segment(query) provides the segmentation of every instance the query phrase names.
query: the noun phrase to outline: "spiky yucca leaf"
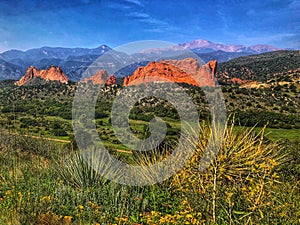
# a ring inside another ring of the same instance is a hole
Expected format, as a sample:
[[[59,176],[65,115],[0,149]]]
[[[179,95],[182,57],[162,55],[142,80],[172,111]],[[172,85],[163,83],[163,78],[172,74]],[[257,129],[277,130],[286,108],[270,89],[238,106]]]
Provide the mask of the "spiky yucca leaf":
[[[104,162],[102,155],[99,155],[95,149],[91,149],[88,153],[84,153],[77,151],[67,158],[65,158],[60,162],[58,166],[59,170],[59,173],[64,181],[70,184],[79,188],[90,187],[100,185],[102,185],[108,181],[102,174],[110,174],[114,173],[115,176],[119,176],[118,171],[111,171],[112,165],[111,167],[111,162]]]

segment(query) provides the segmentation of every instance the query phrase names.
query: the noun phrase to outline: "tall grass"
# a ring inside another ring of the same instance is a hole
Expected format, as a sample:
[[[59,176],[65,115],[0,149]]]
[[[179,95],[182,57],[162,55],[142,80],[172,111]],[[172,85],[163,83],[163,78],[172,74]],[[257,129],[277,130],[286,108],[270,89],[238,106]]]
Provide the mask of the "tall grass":
[[[52,186],[48,184],[56,177],[51,162],[53,158],[60,154],[64,154],[68,151],[65,147],[41,138],[33,138],[26,136],[15,134],[11,134],[4,132],[0,136],[0,219],[0,224],[29,224],[34,221],[34,216],[43,210],[40,206],[40,197],[41,193],[45,194],[54,190]]]

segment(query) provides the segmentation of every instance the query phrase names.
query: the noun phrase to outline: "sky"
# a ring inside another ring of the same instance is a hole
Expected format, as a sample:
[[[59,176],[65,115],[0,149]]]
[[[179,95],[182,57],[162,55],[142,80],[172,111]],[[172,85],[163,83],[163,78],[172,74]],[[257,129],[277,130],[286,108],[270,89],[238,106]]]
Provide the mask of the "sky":
[[[248,46],[256,44],[267,44],[282,48],[291,48],[300,49],[300,0],[190,0],[186,1],[168,0],[161,1],[155,0],[45,0],[0,0],[0,52],[12,49],[25,50],[44,46],[59,47],[79,47],[94,48],[104,44],[113,48],[131,42],[145,40],[153,40],[166,41],[174,43],[183,43],[198,39],[203,39],[224,44],[240,44]]]

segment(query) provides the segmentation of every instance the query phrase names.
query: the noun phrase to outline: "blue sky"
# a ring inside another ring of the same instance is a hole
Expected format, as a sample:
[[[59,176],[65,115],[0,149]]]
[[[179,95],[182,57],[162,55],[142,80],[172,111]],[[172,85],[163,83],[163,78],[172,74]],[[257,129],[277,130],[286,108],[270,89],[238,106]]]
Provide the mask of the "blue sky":
[[[53,0],[46,1],[40,0],[23,0],[18,1],[12,0],[1,0],[0,5],[0,52],[11,49],[19,49],[23,50],[45,46],[80,47],[96,47],[103,44],[113,47],[130,42],[144,40],[157,40],[181,43],[199,39],[204,39],[225,44],[241,44],[245,45],[260,44],[268,44],[283,48],[300,48],[300,0],[218,0],[212,1],[205,0],[201,1],[191,0],[187,1],[167,0],[163,1],[153,0],[144,1],[140,0]]]

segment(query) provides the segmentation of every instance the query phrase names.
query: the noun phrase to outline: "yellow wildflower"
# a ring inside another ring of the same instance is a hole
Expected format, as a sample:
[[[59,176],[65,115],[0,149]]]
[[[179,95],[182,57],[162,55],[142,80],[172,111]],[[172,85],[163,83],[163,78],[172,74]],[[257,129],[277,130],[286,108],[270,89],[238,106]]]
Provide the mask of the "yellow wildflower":
[[[51,200],[51,196],[45,196],[41,198],[41,201],[50,202]]]
[[[194,217],[190,214],[186,214],[186,218],[192,218]]]
[[[72,218],[72,216],[64,216],[63,220],[64,218],[64,221],[69,222],[71,222]]]

